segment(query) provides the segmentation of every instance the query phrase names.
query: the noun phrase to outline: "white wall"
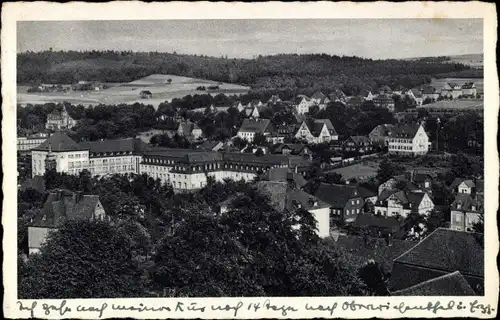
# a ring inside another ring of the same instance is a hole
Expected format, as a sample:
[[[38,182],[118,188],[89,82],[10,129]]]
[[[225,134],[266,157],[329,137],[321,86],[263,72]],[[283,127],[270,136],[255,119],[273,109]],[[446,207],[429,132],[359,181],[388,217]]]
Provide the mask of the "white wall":
[[[313,215],[317,222],[317,232],[318,236],[322,238],[329,237],[330,233],[330,209],[328,207],[324,208],[311,210],[308,211]]]

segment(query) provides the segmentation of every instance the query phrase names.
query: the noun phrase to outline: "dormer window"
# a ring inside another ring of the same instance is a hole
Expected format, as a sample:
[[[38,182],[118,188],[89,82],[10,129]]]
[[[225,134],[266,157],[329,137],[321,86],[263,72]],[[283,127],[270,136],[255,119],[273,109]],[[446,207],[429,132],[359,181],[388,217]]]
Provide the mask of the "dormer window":
[[[42,221],[46,221],[46,215],[43,215],[42,220]]]
[[[476,211],[476,206],[473,206],[471,207],[472,211]]]
[[[457,209],[461,209],[461,204],[458,203],[457,205]]]

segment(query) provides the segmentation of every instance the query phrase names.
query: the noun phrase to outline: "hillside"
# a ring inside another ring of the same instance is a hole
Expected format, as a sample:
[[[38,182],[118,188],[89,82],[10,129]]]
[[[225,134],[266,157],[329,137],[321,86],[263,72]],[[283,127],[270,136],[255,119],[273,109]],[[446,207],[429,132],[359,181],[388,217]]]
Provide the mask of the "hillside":
[[[90,51],[80,52],[73,51],[63,52],[44,51],[46,52],[28,52],[17,54],[18,84],[43,83],[53,83],[68,84],[83,80],[91,80],[104,82],[121,83],[130,82],[154,74],[166,74],[239,84],[250,86],[255,93],[270,92],[280,92],[287,98],[299,93],[309,94],[318,89],[329,91],[339,87],[347,94],[356,94],[365,88],[372,89],[385,84],[392,86],[400,85],[411,87],[430,82],[432,77],[458,76],[462,73],[470,74],[478,71],[459,63],[445,63],[438,61],[373,60],[356,57],[343,57],[320,54],[299,55],[295,54],[284,54],[272,56],[260,56],[255,59],[231,59],[192,55],[181,55],[173,53],[143,52]]]

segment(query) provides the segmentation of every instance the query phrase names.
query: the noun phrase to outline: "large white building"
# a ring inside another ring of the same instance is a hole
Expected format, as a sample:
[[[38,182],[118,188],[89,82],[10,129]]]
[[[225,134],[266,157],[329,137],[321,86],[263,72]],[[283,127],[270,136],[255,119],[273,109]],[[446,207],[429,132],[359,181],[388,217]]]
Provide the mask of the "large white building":
[[[238,137],[249,142],[253,142],[254,138],[256,134],[261,134],[265,136],[270,135],[273,131],[272,125],[269,119],[244,119],[244,120],[237,134]]]
[[[388,148],[389,154],[405,156],[414,156],[426,154],[429,150],[430,145],[429,138],[422,125],[397,125],[391,128],[388,133]]]
[[[434,208],[434,203],[427,193],[423,192],[414,192],[396,191],[386,190],[379,195],[374,207],[374,214],[386,217],[392,217],[399,216],[405,218],[412,212],[417,213],[420,215],[428,215]]]
[[[35,134],[24,136],[18,136],[17,139],[17,151],[23,152],[24,151],[28,151],[36,147],[37,147],[47,140],[47,134],[45,133],[37,133],[39,134]]]

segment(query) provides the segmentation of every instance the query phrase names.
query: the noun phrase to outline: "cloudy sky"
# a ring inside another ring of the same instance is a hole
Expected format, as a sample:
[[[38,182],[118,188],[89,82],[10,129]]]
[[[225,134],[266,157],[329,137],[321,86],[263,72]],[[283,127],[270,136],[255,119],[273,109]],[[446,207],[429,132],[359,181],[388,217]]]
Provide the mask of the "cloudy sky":
[[[217,56],[225,55],[238,58],[249,58],[260,54],[264,55],[283,53],[322,53],[365,57],[378,59],[483,53],[483,43],[482,20],[478,19],[337,19],[319,20],[303,19],[301,20],[186,20],[122,21],[54,21],[18,22],[17,51],[39,51],[51,48],[55,50],[122,50],[171,52]]]

